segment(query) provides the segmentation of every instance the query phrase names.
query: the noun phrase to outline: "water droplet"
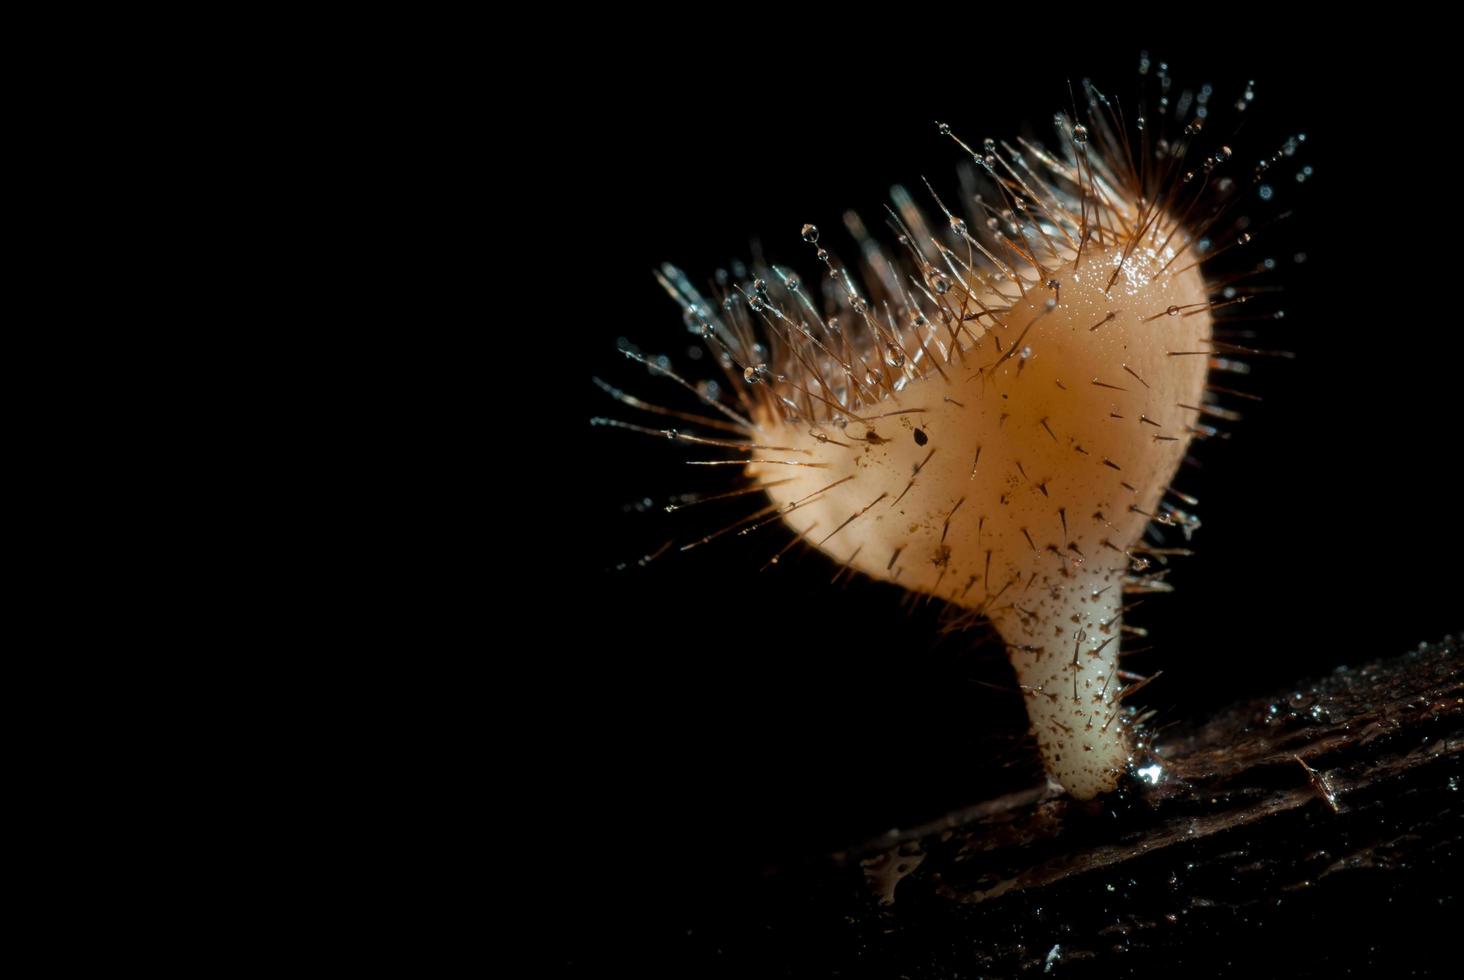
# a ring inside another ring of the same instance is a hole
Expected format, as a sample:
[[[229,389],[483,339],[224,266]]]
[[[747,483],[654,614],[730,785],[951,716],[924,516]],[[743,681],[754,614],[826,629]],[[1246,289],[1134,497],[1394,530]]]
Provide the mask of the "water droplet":
[[[1176,305],[1170,305],[1166,310],[1167,315],[1171,317],[1175,317],[1179,315],[1180,311],[1180,307]]]
[[[943,295],[949,291],[951,284],[948,276],[937,270],[932,270],[927,277],[931,287],[937,295]]]
[[[1146,128],[1147,122],[1145,116],[1137,116],[1136,123],[1137,129],[1142,133]]]
[[[748,298],[748,303],[751,309],[755,312],[761,312],[764,308],[764,303],[762,299],[759,295],[753,295]]]
[[[1224,162],[1230,159],[1232,155],[1232,149],[1227,145],[1223,145],[1215,152],[1215,159],[1219,162]]]
[[[1073,138],[1075,142],[1080,145],[1086,144],[1088,137],[1088,131],[1086,127],[1080,124],[1073,127]]]
[[[882,375],[877,371],[870,367],[866,372],[866,384],[871,388],[876,387],[882,382]]]
[[[1032,349],[1029,345],[1022,347],[1019,353],[1021,360],[1025,361],[1031,358],[1033,354]]]
[[[950,219],[950,227],[957,235],[964,236],[967,231],[967,226],[965,221],[958,217],[952,216]]]
[[[792,292],[796,292],[800,286],[800,282],[796,276],[789,276],[785,283],[787,289]]]
[[[1274,194],[1273,188],[1268,184],[1261,184],[1258,189],[1258,194],[1262,201],[1268,201],[1272,199]]]
[[[997,148],[996,141],[992,138],[989,137],[983,140],[983,149],[988,154],[994,154]]]
[[[943,123],[938,123],[938,131],[943,136],[949,136],[951,132],[950,124],[941,122]]]
[[[811,244],[817,243],[819,236],[819,231],[816,226],[810,223],[806,223],[802,226],[801,235],[804,241]]]
[[[820,247],[816,253],[816,259],[822,262],[828,262],[830,256],[827,250]]]
[[[756,366],[749,366],[744,369],[743,375],[746,382],[750,384],[758,383],[761,380],[766,380],[769,373],[769,370],[766,364],[760,364]]]
[[[903,351],[897,346],[893,344],[888,344],[885,358],[886,364],[893,368],[898,368],[902,367],[905,361],[905,356]]]

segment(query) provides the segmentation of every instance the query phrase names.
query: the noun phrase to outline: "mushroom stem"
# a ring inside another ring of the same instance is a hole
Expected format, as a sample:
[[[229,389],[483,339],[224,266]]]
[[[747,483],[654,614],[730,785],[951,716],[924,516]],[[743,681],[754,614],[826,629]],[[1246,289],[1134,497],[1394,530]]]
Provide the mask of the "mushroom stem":
[[[1024,695],[1030,721],[1048,774],[1076,799],[1088,799],[1115,789],[1131,754],[1128,735],[1118,700],[1122,685],[1117,678],[1120,592],[1116,587],[1097,597],[1077,589],[1067,595],[1074,606],[1073,614],[1060,619],[1078,622],[1068,634],[1037,646],[1022,618],[1010,616],[998,617],[997,625],[1008,645],[1009,654]]]

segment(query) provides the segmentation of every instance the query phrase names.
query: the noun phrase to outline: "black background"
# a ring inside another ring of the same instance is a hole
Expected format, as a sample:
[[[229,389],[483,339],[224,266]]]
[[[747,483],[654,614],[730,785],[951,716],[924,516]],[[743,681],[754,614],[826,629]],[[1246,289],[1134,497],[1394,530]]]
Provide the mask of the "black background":
[[[544,532],[525,514],[542,648],[532,651],[544,708],[527,734],[558,857],[539,873],[566,929],[565,959],[581,963],[612,947],[653,958],[699,921],[727,918],[764,871],[942,813],[1039,778],[1023,739],[1024,713],[999,647],[978,635],[942,636],[936,608],[907,609],[899,589],[858,580],[831,588],[831,562],[796,550],[776,569],[758,569],[788,538],[775,528],[636,567],[635,558],[731,522],[755,506],[733,502],[664,515],[669,495],[729,485],[683,465],[687,448],[588,425],[591,415],[633,416],[591,385],[595,375],[646,398],[690,407],[669,383],[650,377],[615,353],[621,336],[700,377],[679,312],[650,276],[666,260],[701,282],[759,238],[772,259],[815,273],[798,231],[805,220],[830,230],[853,207],[875,228],[890,184],[950,180],[960,158],[933,123],[946,120],[972,141],[1026,132],[1050,140],[1051,113],[1067,104],[1067,81],[1087,76],[1121,102],[1133,95],[1141,40],[1071,51],[990,34],[977,44],[932,21],[917,36],[845,43],[729,24],[719,45],[700,37],[578,51],[561,66],[578,84],[543,115],[551,133],[534,148],[545,180],[530,207],[539,241],[530,260],[548,275],[532,329],[550,331],[544,355],[519,365],[532,377],[553,377],[554,393],[538,400],[535,485],[555,510]],[[1340,50],[1243,37],[1149,46],[1185,86],[1210,81],[1224,102],[1254,78],[1257,96],[1246,129],[1230,140],[1240,159],[1268,154],[1287,133],[1306,132],[1306,147],[1275,182],[1297,214],[1255,245],[1278,260],[1286,320],[1266,325],[1263,345],[1296,352],[1294,362],[1260,362],[1246,387],[1266,399],[1197,452],[1205,467],[1181,478],[1205,523],[1171,578],[1178,591],[1152,599],[1128,621],[1151,629],[1153,648],[1131,666],[1165,673],[1141,698],[1165,723],[1187,721],[1239,696],[1264,694],[1343,664],[1396,653],[1460,627],[1458,449],[1457,170],[1439,139],[1449,123],[1430,79],[1440,66],[1422,51],[1385,45]],[[1315,168],[1305,186],[1289,176],[1303,163]]]

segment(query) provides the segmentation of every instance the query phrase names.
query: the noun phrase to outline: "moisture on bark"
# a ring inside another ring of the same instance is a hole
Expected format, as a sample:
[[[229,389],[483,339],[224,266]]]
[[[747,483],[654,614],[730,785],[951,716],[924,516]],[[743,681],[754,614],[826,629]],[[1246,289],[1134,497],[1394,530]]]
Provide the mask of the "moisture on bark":
[[[750,919],[695,931],[686,952],[707,966],[768,976],[990,977],[995,976],[1228,975],[1245,968],[1257,975],[1432,975],[1457,954],[1464,868],[1464,679],[1458,647],[1450,637],[1404,656],[1337,671],[1319,681],[1231,707],[1198,726],[1162,732],[1121,793],[1085,805],[1045,788],[1003,797],[809,865],[784,870],[767,881]]]

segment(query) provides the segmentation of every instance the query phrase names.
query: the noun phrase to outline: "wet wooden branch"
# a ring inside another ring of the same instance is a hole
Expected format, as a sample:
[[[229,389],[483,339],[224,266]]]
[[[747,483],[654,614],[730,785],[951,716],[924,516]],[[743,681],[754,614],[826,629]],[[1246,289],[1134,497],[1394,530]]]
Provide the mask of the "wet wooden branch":
[[[1002,798],[774,878],[759,901],[756,924],[717,936],[718,960],[735,973],[899,977],[1041,975],[1229,975],[1244,968],[1256,975],[1388,974],[1440,964],[1464,937],[1460,882],[1464,877],[1464,680],[1458,648],[1448,640],[1400,658],[1346,670],[1273,698],[1237,705],[1193,729],[1164,734],[1128,788],[1100,805],[1081,805],[1044,788]]]

